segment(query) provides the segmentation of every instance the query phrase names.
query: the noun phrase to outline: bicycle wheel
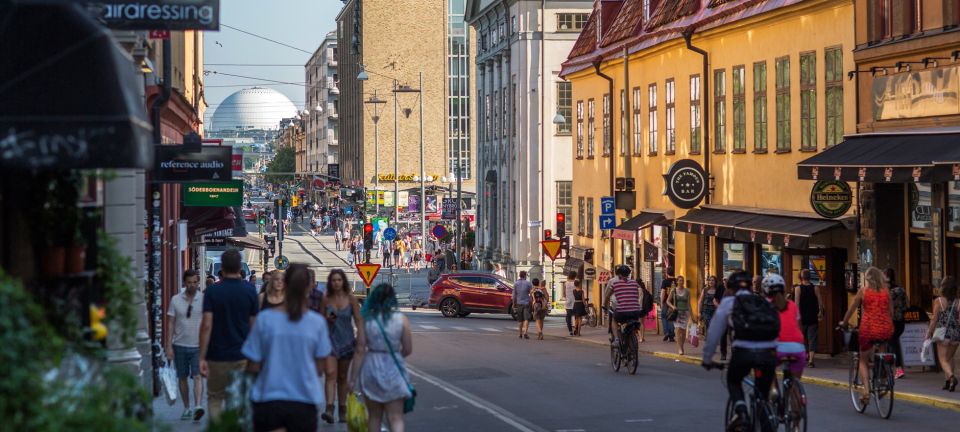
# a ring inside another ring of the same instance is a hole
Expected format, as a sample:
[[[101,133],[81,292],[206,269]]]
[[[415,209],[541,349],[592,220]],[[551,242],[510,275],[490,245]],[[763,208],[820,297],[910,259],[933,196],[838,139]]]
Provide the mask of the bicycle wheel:
[[[779,426],[779,422],[770,404],[766,401],[755,401],[754,408],[752,419],[753,419],[753,431],[758,432],[776,432]]]
[[[784,407],[785,411],[784,416],[784,421],[786,432],[806,432],[807,428],[807,407],[805,391],[801,383],[797,380],[791,379],[785,392]]]
[[[892,414],[894,399],[894,381],[895,379],[892,366],[888,363],[884,362],[875,368],[875,374],[872,391],[875,397],[876,405],[879,415],[885,419],[889,419]],[[874,361],[881,361],[879,358]]]
[[[725,429],[730,423],[734,413],[734,401],[728,398],[726,405],[725,412],[724,421]]]
[[[593,305],[589,305],[587,309],[588,313],[586,321],[586,324],[591,327],[597,327],[598,323],[596,309]]]
[[[849,379],[848,383],[851,400],[855,409],[860,413],[864,412],[867,404],[862,402],[860,398],[862,393],[863,381],[859,374],[858,361],[858,357],[854,354],[849,371]]]
[[[625,364],[630,375],[636,374],[638,366],[638,358],[639,356],[637,335],[635,331],[632,334],[626,337],[626,353]]]
[[[611,344],[610,348],[611,352],[611,363],[614,371],[617,372],[620,370],[621,364],[621,359],[619,347]]]

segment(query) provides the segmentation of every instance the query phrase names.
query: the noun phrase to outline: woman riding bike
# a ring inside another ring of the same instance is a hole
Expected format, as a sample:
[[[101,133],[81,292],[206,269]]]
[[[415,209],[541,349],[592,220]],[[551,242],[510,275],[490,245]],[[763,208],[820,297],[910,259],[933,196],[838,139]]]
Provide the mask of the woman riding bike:
[[[788,368],[797,380],[801,378],[806,362],[806,356],[803,335],[800,329],[800,316],[798,307],[793,301],[786,299],[785,290],[785,281],[780,275],[770,274],[762,280],[762,289],[767,298],[774,306],[779,313],[780,319],[780,330],[777,342],[777,360],[779,364],[791,358]]]

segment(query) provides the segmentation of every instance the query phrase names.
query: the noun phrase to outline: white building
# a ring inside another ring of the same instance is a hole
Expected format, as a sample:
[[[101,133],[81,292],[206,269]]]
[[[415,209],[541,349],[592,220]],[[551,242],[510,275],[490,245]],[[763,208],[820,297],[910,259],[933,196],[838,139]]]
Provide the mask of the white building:
[[[324,40],[305,65],[305,74],[306,80],[305,95],[306,107],[310,111],[305,123],[306,135],[306,171],[327,173],[328,164],[339,163],[339,149],[338,140],[339,136],[338,75],[336,31],[327,33]]]
[[[567,233],[571,231],[572,212],[571,121],[571,86],[558,77],[562,63],[572,48],[593,6],[593,1],[553,0],[467,0],[466,19],[476,32],[476,103],[478,216],[477,253],[482,262],[502,264],[509,273],[530,268],[541,263],[541,246],[545,229],[556,231],[556,212],[566,213]],[[554,120],[558,113],[564,117],[564,123],[555,124]]]

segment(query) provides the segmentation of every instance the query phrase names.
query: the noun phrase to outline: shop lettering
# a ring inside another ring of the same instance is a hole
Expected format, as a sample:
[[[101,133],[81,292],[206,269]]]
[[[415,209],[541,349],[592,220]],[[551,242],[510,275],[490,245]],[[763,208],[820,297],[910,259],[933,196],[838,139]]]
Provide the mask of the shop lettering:
[[[131,21],[147,19],[151,20],[178,21],[182,20],[195,21],[205,25],[212,24],[215,16],[213,7],[208,5],[166,4],[115,3],[106,5],[106,11],[105,18],[109,20],[127,20]]]
[[[15,128],[10,128],[0,140],[0,157],[4,160],[21,160],[32,166],[42,166],[54,163],[60,159],[87,159],[89,155],[89,141],[97,137],[113,135],[116,130],[112,127],[100,127],[98,128],[78,128],[69,132],[39,134],[33,131],[19,131]]]
[[[160,168],[183,169],[220,169],[225,166],[222,162],[214,160],[215,161],[194,161],[172,160],[160,162]]]

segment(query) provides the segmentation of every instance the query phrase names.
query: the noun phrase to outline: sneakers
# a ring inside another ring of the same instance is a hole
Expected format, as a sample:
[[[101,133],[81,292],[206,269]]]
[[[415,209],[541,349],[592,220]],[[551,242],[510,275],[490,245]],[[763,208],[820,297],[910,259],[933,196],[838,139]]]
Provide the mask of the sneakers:
[[[895,378],[898,379],[900,379],[904,377],[905,373],[902,367],[898,367],[896,370],[895,374]]]
[[[201,406],[200,408],[199,406],[194,409],[193,418],[194,421],[198,421],[202,418],[205,413],[205,411]]]
[[[189,409],[185,409],[180,418],[182,420],[192,420],[193,418],[193,410],[188,408]]]

